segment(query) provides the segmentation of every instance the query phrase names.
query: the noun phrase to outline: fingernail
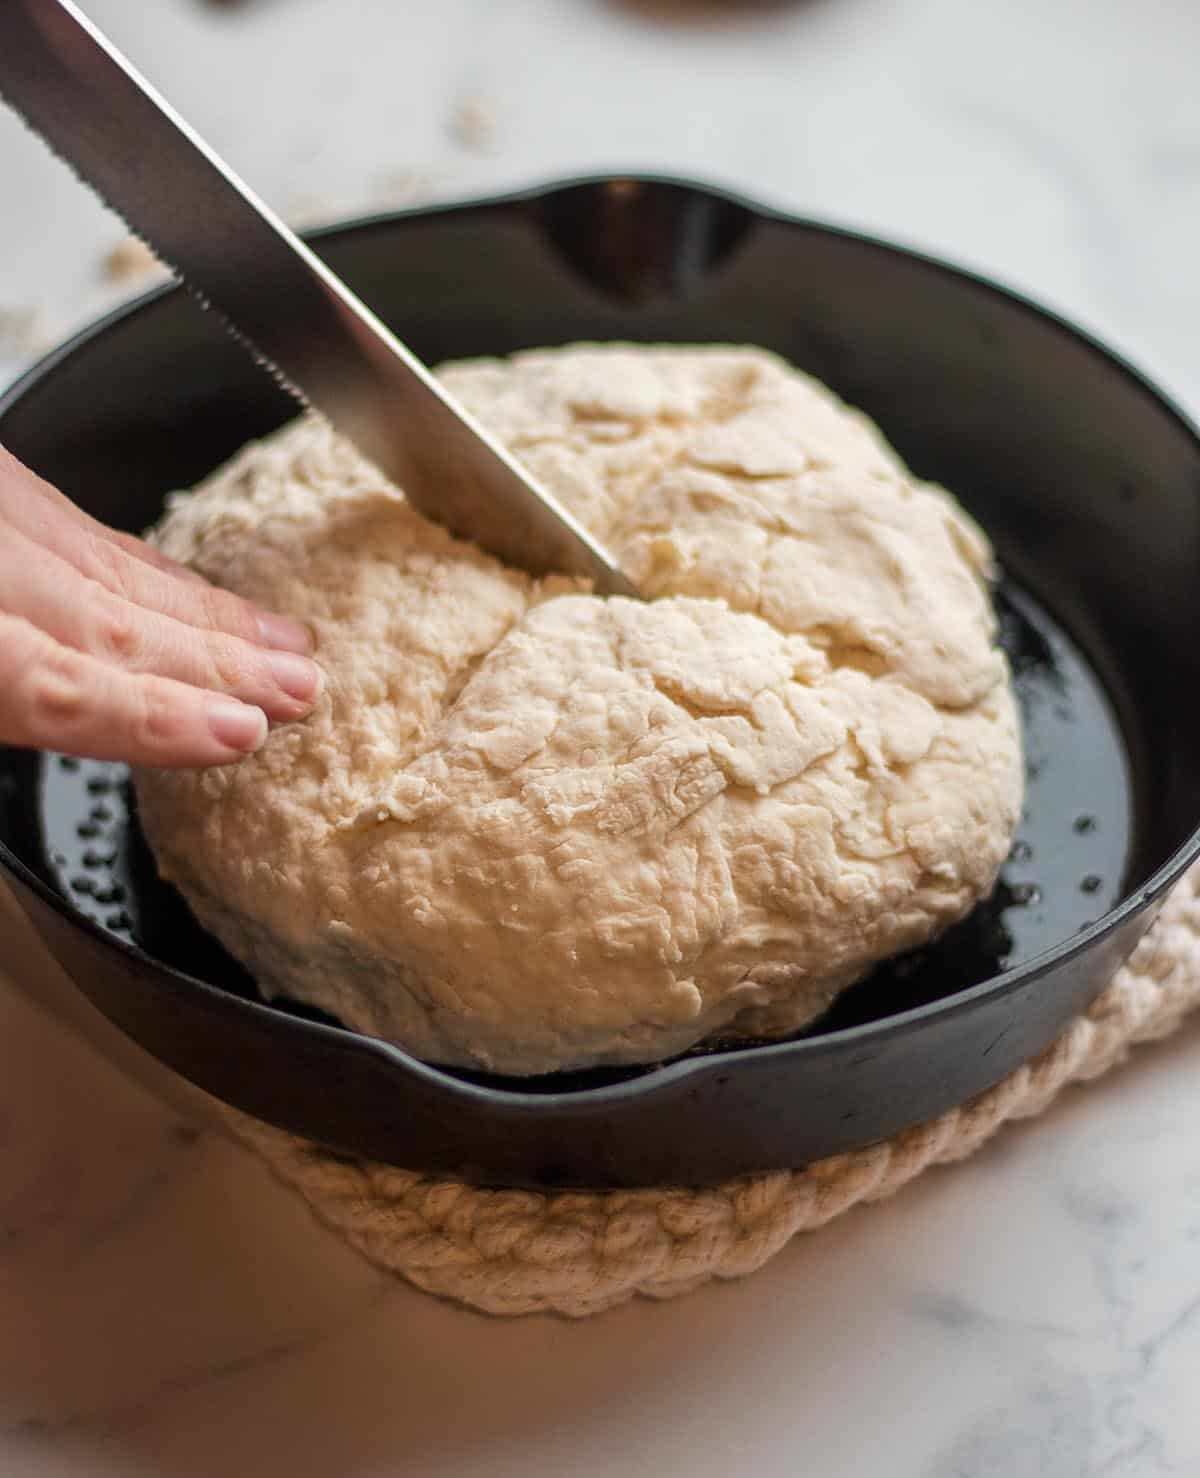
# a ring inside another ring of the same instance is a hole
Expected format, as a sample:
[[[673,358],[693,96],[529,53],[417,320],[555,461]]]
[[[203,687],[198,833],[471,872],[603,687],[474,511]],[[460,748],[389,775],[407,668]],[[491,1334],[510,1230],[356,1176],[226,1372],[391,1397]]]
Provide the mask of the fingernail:
[[[247,753],[257,750],[265,740],[268,730],[268,721],[262,709],[223,697],[209,699],[207,711],[211,735],[220,743],[231,749]]]
[[[307,704],[314,700],[322,685],[322,673],[316,663],[303,656],[287,651],[275,650],[268,655],[268,666],[274,680],[283,692],[294,699]]]
[[[260,640],[263,645],[273,649],[307,655],[315,646],[312,633],[307,626],[297,621],[271,613],[259,613],[257,619]]]

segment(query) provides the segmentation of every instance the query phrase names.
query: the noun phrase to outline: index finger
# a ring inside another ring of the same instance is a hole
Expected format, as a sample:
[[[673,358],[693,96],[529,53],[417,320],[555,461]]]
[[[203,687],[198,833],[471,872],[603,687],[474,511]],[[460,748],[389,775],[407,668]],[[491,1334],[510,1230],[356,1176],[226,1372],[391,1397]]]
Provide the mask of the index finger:
[[[203,630],[219,632],[264,646],[306,654],[314,648],[311,632],[302,623],[263,609],[210,583],[133,536],[109,529],[79,509],[59,491],[0,447],[0,520],[45,547],[114,594]]]

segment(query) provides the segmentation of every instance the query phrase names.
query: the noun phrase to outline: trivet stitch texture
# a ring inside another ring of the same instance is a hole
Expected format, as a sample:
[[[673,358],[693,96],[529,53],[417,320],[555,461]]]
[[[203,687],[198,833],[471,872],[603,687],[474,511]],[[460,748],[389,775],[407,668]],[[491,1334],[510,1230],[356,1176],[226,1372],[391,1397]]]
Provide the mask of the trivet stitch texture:
[[[580,1317],[617,1305],[637,1295],[663,1299],[690,1291],[713,1278],[732,1279],[757,1270],[797,1233],[821,1226],[856,1205],[890,1196],[930,1166],[960,1160],[977,1150],[1005,1121],[1038,1115],[1066,1085],[1101,1075],[1120,1060],[1130,1046],[1168,1035],[1200,1000],[1200,864],[1168,898],[1158,920],[1109,987],[1039,1056],[966,1105],[876,1146],[812,1163],[806,1169],[748,1176],[714,1188],[546,1194],[488,1190],[369,1162],[347,1163],[304,1141],[238,1114],[233,1123],[234,1134],[264,1157],[277,1176],[300,1192],[317,1215],[372,1261],[430,1292],[493,1314],[551,1312]]]

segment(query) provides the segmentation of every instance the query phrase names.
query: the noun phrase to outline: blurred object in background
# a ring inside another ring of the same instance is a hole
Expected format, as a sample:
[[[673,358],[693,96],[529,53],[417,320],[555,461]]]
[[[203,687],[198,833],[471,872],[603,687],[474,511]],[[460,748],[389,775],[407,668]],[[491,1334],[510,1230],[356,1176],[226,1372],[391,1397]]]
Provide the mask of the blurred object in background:
[[[651,22],[683,25],[696,24],[728,23],[742,17],[748,18],[768,13],[789,10],[814,9],[832,0],[606,0],[609,5]]]

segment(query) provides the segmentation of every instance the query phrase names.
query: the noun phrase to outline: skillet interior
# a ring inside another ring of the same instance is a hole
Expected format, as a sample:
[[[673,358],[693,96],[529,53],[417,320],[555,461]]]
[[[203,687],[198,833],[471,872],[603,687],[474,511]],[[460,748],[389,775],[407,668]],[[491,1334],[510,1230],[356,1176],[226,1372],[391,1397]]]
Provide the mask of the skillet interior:
[[[1037,957],[1100,918],[1120,896],[1135,838],[1131,778],[1117,718],[1086,659],[1040,605],[1010,587],[999,593],[1004,639],[1014,665],[1023,718],[1028,791],[1017,840],[996,892],[961,925],[925,949],[886,964],[842,997],[805,1035],[816,1036],[936,1002]],[[25,803],[18,825],[25,838],[24,856],[37,859],[40,875],[100,928],[145,950],[150,956],[248,1000],[262,1000],[252,978],[193,918],[176,890],[160,881],[138,823],[125,767],[59,757],[29,757],[28,779],[14,791]],[[514,1081],[446,1068],[453,1077],[506,1086],[523,1093],[574,1092],[655,1072],[652,1066],[582,1071]],[[283,1007],[301,1018],[338,1024],[336,1019],[296,1001]],[[697,1049],[707,1055],[731,1043]]]
[[[786,220],[696,187],[610,179],[469,207],[421,212],[324,234],[320,244],[334,265],[427,360],[587,338],[756,342],[778,350],[875,416],[916,470],[950,485],[993,535],[1010,578],[1003,594],[1006,639],[1019,671],[1029,739],[1030,798],[1020,840],[996,899],[941,945],[887,968],[849,994],[801,1044],[709,1054],[685,1074],[692,1087],[759,1060],[788,1068],[793,1120],[803,1109],[815,1056],[827,1047],[827,1069],[871,1033],[923,1024],[927,1051],[887,1085],[843,1073],[841,1095],[871,1110],[837,1118],[814,1099],[789,1147],[763,1126],[778,1106],[753,1089],[754,1112],[728,1143],[672,1158],[666,1139],[649,1155],[618,1135],[603,1151],[513,1165],[483,1146],[413,1145],[410,1135],[364,1134],[357,1111],[317,1123],[277,1092],[270,1103],[198,1065],[185,1041],[160,1054],[193,1078],[270,1117],[356,1150],[513,1181],[659,1179],[669,1163],[693,1180],[850,1147],[984,1087],[1048,1036],[1136,936],[1139,890],[1188,840],[1200,812],[1200,774],[1186,735],[1196,710],[1195,630],[1200,629],[1200,453],[1193,432],[1142,384],[1086,341],[988,285],[873,242]],[[103,519],[136,530],[155,518],[164,490],[193,482],[243,442],[288,418],[291,403],[180,294],[167,294],[60,355],[0,407],[0,439]],[[0,836],[29,871],[105,934],[133,940],[154,960],[207,981],[228,1001],[253,998],[253,986],[154,878],[112,768],[67,765],[11,751],[0,756]],[[521,1101],[571,1140],[566,1100],[612,1109],[673,1076],[663,1069],[504,1082],[432,1072],[447,1092],[470,1087],[473,1110]],[[933,1023],[1005,988],[974,985],[1023,965],[1040,998],[1008,1052],[985,1052],[978,1032],[971,1073],[947,1072]],[[266,1009],[281,1054],[321,1027]],[[1081,955],[1053,952],[1124,897],[1128,916],[1091,931]]]

